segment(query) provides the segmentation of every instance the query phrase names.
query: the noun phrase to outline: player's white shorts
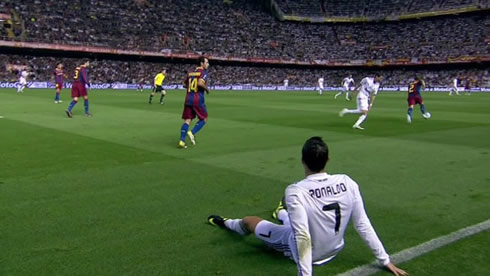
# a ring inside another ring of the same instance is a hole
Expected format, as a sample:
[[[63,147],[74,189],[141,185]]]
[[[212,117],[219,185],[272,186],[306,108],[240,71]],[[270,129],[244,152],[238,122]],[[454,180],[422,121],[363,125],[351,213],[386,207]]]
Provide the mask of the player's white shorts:
[[[349,91],[349,86],[345,85],[343,87],[343,91]]]
[[[297,256],[296,249],[294,241],[294,236],[290,225],[281,225],[270,222],[266,220],[262,220],[262,221],[258,223],[255,229],[255,233],[256,237],[262,240],[269,247],[277,251],[281,252],[287,257],[297,262]],[[294,250],[294,253],[291,251]]]
[[[369,105],[370,99],[363,96],[359,96],[362,94],[359,94],[357,98],[357,106],[358,110],[369,110]]]
[[[324,90],[324,86],[322,85],[318,85],[317,88],[317,90]]]
[[[27,83],[26,79],[24,78],[19,78],[19,84],[24,85],[28,84]]]
[[[277,251],[282,252],[285,256],[298,263],[299,260],[295,241],[293,231],[290,224],[282,225],[276,224],[265,220],[260,221],[255,228],[255,233],[256,237],[263,241],[269,247]],[[312,265],[322,265],[333,259],[336,255],[335,254],[323,260],[314,261]]]

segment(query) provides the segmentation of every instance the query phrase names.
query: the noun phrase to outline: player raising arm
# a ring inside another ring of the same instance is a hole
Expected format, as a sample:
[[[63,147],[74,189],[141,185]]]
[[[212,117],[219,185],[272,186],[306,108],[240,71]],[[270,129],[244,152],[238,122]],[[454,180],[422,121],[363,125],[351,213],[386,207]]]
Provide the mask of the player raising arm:
[[[397,276],[404,276],[409,274],[392,264],[366,213],[358,184],[348,176],[343,174],[328,175],[324,170],[329,158],[328,147],[320,137],[312,137],[305,142],[302,149],[302,162],[305,174],[305,179],[287,187],[285,193],[285,207],[281,202],[273,215],[283,224],[276,224],[255,216],[248,216],[241,219],[229,219],[216,215],[211,215],[208,219],[209,223],[242,235],[254,233],[256,237],[264,241],[267,246],[280,252],[297,263],[298,275],[313,275],[313,265],[322,265],[333,259],[342,249],[344,245],[344,235],[350,220],[353,220],[354,226],[360,236],[370,248],[380,264]]]

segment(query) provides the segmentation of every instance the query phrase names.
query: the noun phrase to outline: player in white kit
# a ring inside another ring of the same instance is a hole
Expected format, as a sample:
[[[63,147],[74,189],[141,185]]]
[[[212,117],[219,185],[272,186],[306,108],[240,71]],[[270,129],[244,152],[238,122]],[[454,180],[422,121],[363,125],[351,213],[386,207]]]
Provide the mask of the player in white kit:
[[[346,94],[346,100],[350,100],[349,93],[350,87],[351,85],[354,86],[354,81],[351,74],[349,76],[343,79],[342,84],[342,89],[339,93],[335,94],[334,99],[341,95],[345,92]]]
[[[454,78],[452,81],[452,85],[451,85],[449,94],[450,96],[454,93],[453,92],[457,94],[455,95],[460,95],[458,91],[458,89],[457,85],[458,81],[457,78]]]
[[[342,117],[346,114],[361,114],[359,118],[353,126],[354,129],[358,129],[363,130],[364,128],[360,125],[364,122],[368,115],[368,113],[372,107],[380,85],[380,82],[382,79],[381,75],[377,74],[373,77],[367,77],[361,80],[359,92],[357,96],[357,109],[348,109],[344,108],[339,114],[340,117]]]
[[[316,89],[319,95],[322,95],[324,88],[324,78],[322,77],[321,76],[318,80]]]
[[[282,253],[296,262],[298,269],[298,275],[313,275],[313,265],[324,264],[334,258],[344,246],[344,234],[351,218],[353,220],[354,226],[361,237],[371,249],[381,265],[385,267],[394,274],[403,276],[408,274],[391,263],[390,259],[370,222],[364,207],[358,184],[348,176],[343,174],[330,175],[326,173],[324,169],[329,158],[327,146],[320,137],[312,137],[305,142],[302,151],[302,161],[306,179],[290,185],[285,189],[285,208],[281,203],[272,215],[281,221],[282,225],[270,222],[259,217],[251,216],[240,219],[229,219],[212,214],[208,219],[209,223],[232,231],[242,235],[254,233],[256,237],[264,241],[267,246]]]
[[[284,79],[283,83],[284,89],[287,89],[288,87],[289,82],[288,79]]]
[[[28,72],[26,70],[22,70],[19,74],[19,78],[17,88],[17,93],[22,93],[27,84],[27,80]]]

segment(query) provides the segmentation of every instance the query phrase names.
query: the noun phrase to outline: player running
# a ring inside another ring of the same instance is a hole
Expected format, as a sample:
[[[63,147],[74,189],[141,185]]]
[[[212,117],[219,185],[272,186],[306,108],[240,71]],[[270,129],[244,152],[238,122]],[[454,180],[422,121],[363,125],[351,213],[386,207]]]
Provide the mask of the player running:
[[[162,87],[163,82],[166,76],[166,69],[162,69],[161,72],[156,75],[154,79],[154,87],[151,94],[150,95],[149,100],[149,104],[152,104],[152,100],[154,95],[157,93],[161,93],[160,102],[160,104],[164,104],[164,98],[166,94],[166,92]]]
[[[54,103],[62,103],[62,100],[60,100],[60,95],[62,88],[63,90],[64,82],[64,77],[66,76],[64,73],[63,64],[59,63],[53,73],[55,81],[55,85],[56,93]]]
[[[349,101],[350,99],[349,95],[350,87],[355,85],[351,74],[349,76],[343,79],[342,84],[342,90],[335,95],[334,98],[335,99],[339,96],[343,94],[344,92],[346,93],[346,97],[345,99]]]
[[[276,224],[255,216],[248,216],[241,219],[229,219],[216,215],[212,215],[207,218],[209,223],[242,235],[254,234],[270,248],[283,253],[297,264],[298,275],[313,275],[313,265],[322,265],[333,259],[344,248],[344,235],[350,220],[352,219],[354,226],[364,242],[368,245],[380,264],[395,275],[400,276],[408,275],[408,273],[394,265],[377,235],[366,213],[358,184],[348,176],[343,174],[328,175],[325,171],[325,167],[329,159],[328,147],[320,137],[312,137],[305,142],[302,149],[302,163],[305,175],[305,179],[287,187],[285,191],[285,204],[281,202],[273,214],[282,224]]]
[[[141,78],[138,83],[137,91],[139,92],[143,92],[144,88],[144,78]]]
[[[380,84],[382,77],[380,74],[375,74],[375,77],[367,77],[361,80],[359,92],[357,96],[357,109],[348,109],[344,108],[339,114],[340,117],[342,117],[346,114],[361,114],[359,118],[353,126],[354,129],[365,130],[361,125],[365,120],[374,103],[374,101],[378,92]]]
[[[430,113],[426,112],[425,108],[421,94],[421,90],[425,88],[425,83],[423,79],[421,77],[417,76],[414,81],[409,84],[408,95],[408,100],[407,98],[409,109],[408,107],[407,122],[411,124],[412,122],[412,114],[413,108],[415,104],[419,104],[420,105],[420,109],[422,113],[422,116],[426,119],[430,118]]]
[[[72,86],[71,95],[73,99],[68,108],[65,112],[70,119],[73,115],[72,110],[77,103],[79,97],[83,97],[84,101],[85,115],[89,117],[93,116],[89,112],[89,106],[88,95],[86,86],[90,87],[90,83],[88,79],[88,74],[87,69],[91,63],[88,61],[76,68],[74,73]]]
[[[454,93],[459,96],[461,94],[459,94],[457,85],[458,83],[458,79],[456,78],[454,78],[452,82],[452,84],[450,88],[449,96],[452,96],[453,92]]]
[[[18,82],[17,89],[17,93],[23,93],[23,91],[27,85],[27,78],[29,74],[27,70],[26,69],[22,69],[24,70],[21,70],[18,76]]]
[[[181,128],[181,134],[178,147],[183,148],[187,148],[185,141],[187,135],[194,146],[195,144],[195,136],[204,126],[206,124],[208,115],[205,103],[204,92],[209,94],[209,90],[206,85],[207,75],[207,70],[209,66],[209,60],[201,55],[198,60],[199,66],[192,72],[188,73],[184,85],[187,90],[182,118],[184,122]],[[189,129],[191,121],[197,116],[199,120],[195,125],[191,131]]]

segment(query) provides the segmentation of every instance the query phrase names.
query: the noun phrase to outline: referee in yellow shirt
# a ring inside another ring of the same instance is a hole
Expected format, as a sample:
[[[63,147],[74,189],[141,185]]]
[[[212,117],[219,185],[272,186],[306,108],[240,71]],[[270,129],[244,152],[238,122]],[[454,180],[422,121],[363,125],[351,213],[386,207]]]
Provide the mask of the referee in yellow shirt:
[[[154,81],[154,88],[151,93],[149,99],[149,104],[152,104],[152,100],[154,95],[157,93],[161,93],[160,104],[164,104],[164,101],[163,101],[166,94],[166,91],[162,88],[162,84],[165,78],[166,70],[167,69],[162,69],[162,71],[155,76]]]

